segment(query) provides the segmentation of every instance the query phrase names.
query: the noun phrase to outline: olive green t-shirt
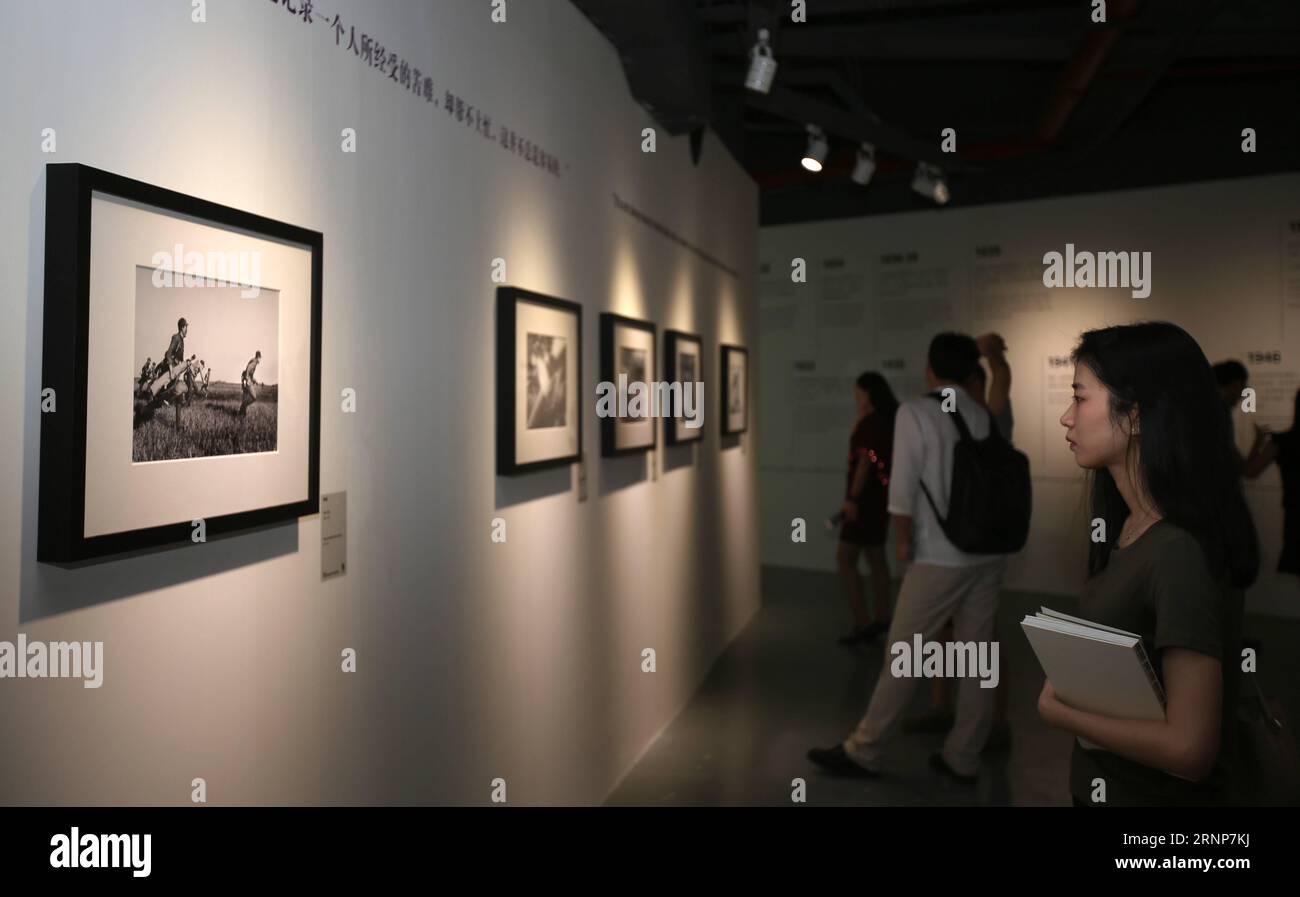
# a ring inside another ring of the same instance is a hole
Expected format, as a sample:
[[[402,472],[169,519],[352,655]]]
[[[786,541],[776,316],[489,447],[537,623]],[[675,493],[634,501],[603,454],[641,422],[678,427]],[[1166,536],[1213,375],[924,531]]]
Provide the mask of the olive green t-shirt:
[[[1076,740],[1071,761],[1070,786],[1075,799],[1092,805],[1093,778],[1105,779],[1107,806],[1208,805],[1224,803],[1233,746],[1232,732],[1239,682],[1243,592],[1211,577],[1201,546],[1188,531],[1165,521],[1157,521],[1128,548],[1111,550],[1107,566],[1087,581],[1080,600],[1079,617],[1141,635],[1144,649],[1164,687],[1161,653],[1165,648],[1183,648],[1221,660],[1224,671],[1222,731],[1219,756],[1211,775],[1196,784],[1105,751],[1084,749]]]

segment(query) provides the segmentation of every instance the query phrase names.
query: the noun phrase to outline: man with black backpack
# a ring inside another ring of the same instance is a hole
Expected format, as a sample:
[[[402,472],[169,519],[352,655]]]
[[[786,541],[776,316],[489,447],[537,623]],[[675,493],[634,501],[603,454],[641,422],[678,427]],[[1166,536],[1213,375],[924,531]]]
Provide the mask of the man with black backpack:
[[[894,675],[894,646],[912,643],[917,634],[928,643],[951,618],[956,642],[975,646],[992,643],[1005,556],[1022,548],[1028,533],[1030,502],[1028,459],[1003,439],[984,408],[963,388],[979,363],[980,349],[970,335],[942,332],[930,344],[926,374],[929,395],[902,403],[896,418],[889,496],[898,560],[907,566],[887,642],[890,649],[865,716],[840,746],[810,750],[808,759],[835,775],[869,778],[878,776],[886,744],[899,727],[918,682],[909,675]],[[964,784],[974,784],[981,751],[993,722],[994,692],[967,670],[959,686],[955,720],[942,751],[930,757],[931,767]]]

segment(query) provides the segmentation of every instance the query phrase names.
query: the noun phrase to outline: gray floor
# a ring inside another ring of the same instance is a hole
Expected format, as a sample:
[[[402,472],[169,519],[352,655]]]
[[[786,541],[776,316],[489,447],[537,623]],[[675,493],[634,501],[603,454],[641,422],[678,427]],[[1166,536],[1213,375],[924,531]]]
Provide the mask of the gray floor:
[[[1013,735],[1008,751],[986,753],[977,786],[952,784],[928,769],[927,756],[941,745],[943,735],[900,735],[891,748],[881,780],[841,781],[821,775],[804,757],[809,746],[832,746],[851,730],[863,712],[885,656],[882,637],[866,648],[846,649],[834,640],[849,627],[849,616],[834,574],[779,568],[763,568],[762,609],[716,663],[695,697],[609,797],[608,805],[791,805],[792,779],[805,779],[808,804],[834,806],[1069,805],[1066,785],[1071,736],[1044,726],[1035,712],[1043,674],[1017,623],[1042,604],[1069,613],[1073,603],[1056,596],[1004,592],[998,624],[1003,684],[1008,687],[1008,721]],[[1247,621],[1247,637],[1266,638],[1259,673],[1268,692],[1281,693],[1291,719],[1300,718],[1300,621],[1253,617]],[[917,712],[928,708],[930,682],[921,680],[913,703]]]

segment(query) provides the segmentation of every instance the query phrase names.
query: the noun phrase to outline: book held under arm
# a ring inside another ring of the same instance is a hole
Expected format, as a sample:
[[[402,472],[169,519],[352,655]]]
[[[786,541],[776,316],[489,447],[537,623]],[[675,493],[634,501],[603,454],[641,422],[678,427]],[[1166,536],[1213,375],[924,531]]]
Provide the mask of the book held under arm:
[[[1165,695],[1139,635],[1042,608],[1039,613],[1025,617],[1021,624],[1049,681],[1063,702],[1077,709],[1112,717],[1146,720],[1165,720]],[[1099,747],[1080,738],[1080,745],[1093,751]]]

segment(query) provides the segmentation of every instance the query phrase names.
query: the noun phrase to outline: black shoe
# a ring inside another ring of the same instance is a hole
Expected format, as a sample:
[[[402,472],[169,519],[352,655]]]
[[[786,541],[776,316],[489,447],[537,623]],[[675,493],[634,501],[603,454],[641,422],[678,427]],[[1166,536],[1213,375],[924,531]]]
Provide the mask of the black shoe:
[[[808,751],[807,756],[809,760],[822,769],[836,777],[849,778],[878,778],[881,774],[877,771],[868,769],[858,764],[849,757],[840,744],[827,749],[814,748]]]
[[[892,620],[884,620],[870,623],[863,626],[856,627],[848,634],[839,639],[840,645],[851,646],[858,643],[869,641],[888,631]]]
[[[974,785],[977,781],[977,776],[968,776],[959,773],[950,766],[943,757],[941,753],[936,752],[930,756],[929,761],[931,768],[943,774],[957,783],[964,785]]]

